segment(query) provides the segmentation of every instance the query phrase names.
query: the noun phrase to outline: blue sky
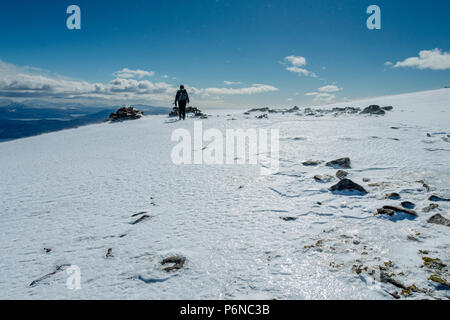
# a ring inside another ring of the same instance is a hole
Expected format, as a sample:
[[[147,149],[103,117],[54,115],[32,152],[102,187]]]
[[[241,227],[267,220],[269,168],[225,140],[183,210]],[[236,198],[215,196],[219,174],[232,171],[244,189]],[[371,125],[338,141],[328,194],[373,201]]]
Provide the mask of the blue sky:
[[[450,33],[450,1],[413,1],[318,0],[310,1],[293,0],[259,1],[247,0],[133,1],[95,1],[71,0],[43,1],[3,0],[0,5],[0,97],[20,99],[29,98],[85,100],[109,103],[143,102],[155,105],[170,105],[176,87],[183,82],[190,90],[193,104],[203,107],[238,106],[298,106],[319,104],[350,99],[440,88],[450,84]],[[81,9],[81,30],[68,30],[66,26],[66,7],[76,3]],[[366,8],[374,3],[381,8],[381,30],[368,30]]]

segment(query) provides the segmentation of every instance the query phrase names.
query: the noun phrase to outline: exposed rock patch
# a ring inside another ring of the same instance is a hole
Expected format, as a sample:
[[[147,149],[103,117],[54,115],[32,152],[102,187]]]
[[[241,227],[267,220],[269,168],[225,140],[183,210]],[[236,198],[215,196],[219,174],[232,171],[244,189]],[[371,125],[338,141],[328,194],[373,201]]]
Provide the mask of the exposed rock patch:
[[[442,225],[446,226],[450,226],[450,220],[446,218],[439,214],[437,214],[433,216],[427,221],[429,223]]]
[[[370,105],[370,106],[366,108],[362,111],[361,110],[360,114],[380,115],[385,115],[386,112],[379,106],[377,105]]]
[[[351,160],[347,157],[343,158],[342,158],[331,161],[326,163],[326,166],[332,167],[338,169],[351,169]]]
[[[359,192],[359,193],[364,195],[368,193],[363,187],[348,179],[343,179],[338,183],[330,188],[330,191],[342,191]]]
[[[161,262],[161,265],[172,264],[174,264],[172,266],[164,268],[164,271],[168,272],[181,269],[184,265],[186,260],[186,258],[179,256],[174,256],[163,259]]]
[[[140,119],[144,114],[144,112],[140,111],[139,110],[132,107],[122,107],[115,112],[117,113],[111,113],[109,117],[110,122],[111,121],[128,120],[133,120]]]
[[[336,173],[336,177],[341,180],[347,177],[348,176],[348,172],[347,172],[343,170],[338,170]]]

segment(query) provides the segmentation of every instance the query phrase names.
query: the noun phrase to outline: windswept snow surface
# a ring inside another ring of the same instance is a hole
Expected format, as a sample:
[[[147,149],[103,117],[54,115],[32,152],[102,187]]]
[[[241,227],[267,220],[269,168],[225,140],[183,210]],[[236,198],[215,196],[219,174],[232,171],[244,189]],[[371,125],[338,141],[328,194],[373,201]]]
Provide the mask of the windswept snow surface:
[[[450,142],[446,141],[450,132],[450,88],[426,92],[370,99],[323,107],[348,106],[366,107],[370,104],[391,105],[395,108],[384,116],[347,115],[315,117],[294,114],[268,114],[269,119],[256,119],[257,112],[247,116],[241,111],[207,111],[211,116],[202,122],[204,129],[253,128],[280,128],[280,173],[262,177],[259,165],[173,165],[169,154],[176,143],[171,141],[172,130],[183,127],[193,133],[194,119],[176,123],[164,116],[150,116],[134,121],[98,124],[9,142],[0,143],[0,299],[394,299],[388,292],[402,291],[392,284],[381,282],[364,270],[358,274],[355,270],[388,264],[387,272],[407,287],[413,284],[421,290],[403,298],[449,298],[448,287],[438,285],[427,279],[438,271],[423,267],[422,257],[438,258],[445,264],[450,264],[449,227],[426,223],[436,212],[450,219],[449,202],[439,202],[439,208],[427,213],[420,210],[430,204],[428,197],[432,194],[450,197]],[[349,156],[353,162],[348,177],[370,191],[366,196],[334,194],[327,189],[339,180],[321,184],[312,178],[317,174],[335,175],[336,170],[322,164],[316,167],[303,166],[302,161],[311,159],[328,161]],[[388,204],[400,206],[400,201],[415,202],[419,218],[391,218],[374,215],[376,209]],[[77,265],[81,271],[81,290],[69,290],[66,285],[68,277],[66,267],[31,287],[31,282],[52,272],[60,265]],[[187,258],[183,269],[166,274],[159,261],[174,254]],[[143,211],[152,217],[137,224],[130,224],[140,216],[130,217]],[[399,192],[401,200],[382,200],[387,192]],[[448,272],[441,269],[440,276],[449,281]],[[426,191],[418,180],[423,180],[432,190]],[[294,221],[284,221],[281,217],[295,217]],[[113,257],[104,257],[111,247]]]

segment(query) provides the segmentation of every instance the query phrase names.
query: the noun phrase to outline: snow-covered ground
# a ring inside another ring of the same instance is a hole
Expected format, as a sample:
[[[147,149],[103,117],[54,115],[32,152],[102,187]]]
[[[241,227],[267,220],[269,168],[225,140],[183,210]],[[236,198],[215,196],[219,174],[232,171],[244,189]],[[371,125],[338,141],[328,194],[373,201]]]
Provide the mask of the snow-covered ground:
[[[432,194],[450,197],[450,88],[433,91],[370,99],[322,107],[329,109],[338,106],[366,107],[370,104],[391,105],[395,108],[384,116],[348,115],[307,116],[302,113],[269,114],[267,119],[255,119],[261,113],[243,114],[245,110],[228,112],[208,110],[209,119],[203,120],[203,129],[212,128],[280,128],[280,173],[262,177],[258,165],[173,165],[170,155],[175,143],[171,141],[171,133],[178,128],[193,130],[193,118],[183,122],[174,122],[164,116],[150,116],[134,121],[93,125],[19,140],[0,143],[0,299],[7,299],[368,299],[393,299],[394,291],[403,298],[449,298],[449,288],[427,279],[432,275],[450,282],[448,270],[440,265],[424,266],[424,257],[438,259],[445,264],[450,264],[450,246],[449,227],[427,223],[436,212],[450,219],[449,202],[438,202],[439,207],[428,213],[422,212]],[[332,160],[342,157],[351,157],[352,169],[348,169],[349,178],[370,191],[366,196],[335,194],[328,190],[338,179],[325,183],[315,182],[314,174],[335,175],[336,170],[322,164],[316,167],[302,166],[304,160]],[[388,204],[399,206],[405,200],[415,203],[418,218],[375,216],[376,209]],[[81,271],[81,290],[68,290],[66,265],[77,265]],[[166,273],[160,263],[162,259],[174,255],[186,257],[183,269]],[[379,280],[380,266],[398,285]],[[141,216],[131,216],[144,211],[151,217],[137,224],[130,224]],[[63,266],[60,271],[31,286],[31,282],[55,271],[57,266]],[[399,192],[401,200],[382,199],[389,192]],[[104,256],[112,247],[112,258]],[[398,282],[406,287],[402,295]],[[431,189],[424,188],[420,180],[424,181]],[[297,220],[284,221],[287,216]]]

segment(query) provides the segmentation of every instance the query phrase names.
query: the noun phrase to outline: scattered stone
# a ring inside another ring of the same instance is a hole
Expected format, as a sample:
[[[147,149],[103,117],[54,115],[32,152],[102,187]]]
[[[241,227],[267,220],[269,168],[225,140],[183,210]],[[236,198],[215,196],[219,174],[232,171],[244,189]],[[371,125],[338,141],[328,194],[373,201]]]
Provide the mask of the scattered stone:
[[[332,167],[338,169],[351,169],[351,160],[347,157],[343,158],[342,158],[331,161],[327,163],[326,162],[326,166]]]
[[[268,115],[267,114],[263,114],[255,117],[258,119],[268,119]]]
[[[391,106],[387,106],[380,108],[385,111],[392,111],[393,109],[393,107]]]
[[[419,290],[414,284],[412,285],[407,288],[402,290],[401,294],[404,296],[409,296],[414,292],[418,292]]]
[[[422,257],[423,262],[424,260],[423,266],[424,266],[430,269],[441,270],[445,268],[446,266],[447,265],[443,264],[441,260],[437,258],[433,259],[433,258],[426,257]]]
[[[434,274],[430,276],[428,280],[430,280],[434,282],[444,286],[446,287],[450,287],[450,284],[446,280],[442,278],[437,275]]]
[[[49,253],[53,250],[51,248],[44,248],[45,253]]]
[[[427,137],[431,137],[433,136],[429,133],[427,133]]]
[[[338,183],[330,188],[330,191],[357,191],[361,193],[362,194],[367,194],[368,192],[361,186],[348,179],[343,179]]]
[[[281,219],[288,222],[290,221],[294,221],[298,219],[295,217],[280,217],[280,219]]]
[[[399,194],[397,193],[388,193],[387,195],[386,193],[384,198],[386,199],[395,200],[399,200],[401,198]]]
[[[417,213],[416,211],[403,208],[387,205],[388,206],[383,206],[383,210],[384,209],[392,210],[396,212],[401,212],[412,215],[412,216],[417,217],[418,217]]]
[[[385,111],[377,105],[370,105],[370,106],[366,108],[362,111],[361,110],[360,114],[380,115],[385,115]]]
[[[439,205],[434,203],[431,203],[430,205],[422,209],[423,212],[428,213],[433,210],[439,207]]]
[[[433,195],[429,197],[429,200],[435,202],[442,201],[446,202],[450,201],[450,199],[446,198],[443,198],[439,196]]]
[[[332,180],[333,180],[333,176],[327,175],[315,175],[314,178],[316,181],[324,183],[329,182]]]
[[[446,226],[450,226],[450,220],[446,218],[439,214],[437,214],[429,218],[427,222],[429,223],[442,225]]]
[[[316,160],[308,160],[301,163],[305,166],[316,166],[322,163],[324,161]]]
[[[372,180],[369,178],[363,178],[363,182],[369,182]]]
[[[110,248],[107,250],[106,257],[107,258],[112,258],[113,257],[112,252],[112,248]]]
[[[143,221],[151,217],[148,215],[144,215],[142,216],[138,219],[131,223],[132,224],[134,225]]]
[[[133,120],[140,119],[144,114],[144,112],[138,110],[130,106],[131,107],[123,107],[117,110],[116,113],[111,113],[109,117],[110,122],[111,121],[128,120]]]
[[[401,203],[402,207],[408,209],[413,209],[415,208],[415,204],[409,201],[405,201]]]
[[[338,170],[336,173],[336,177],[341,180],[347,177],[348,176],[348,172],[347,172],[343,170]]]
[[[168,267],[164,268],[164,271],[168,272],[181,269],[184,265],[186,260],[184,257],[177,256],[174,256],[163,259],[161,262],[162,265],[173,263],[175,265]]]

